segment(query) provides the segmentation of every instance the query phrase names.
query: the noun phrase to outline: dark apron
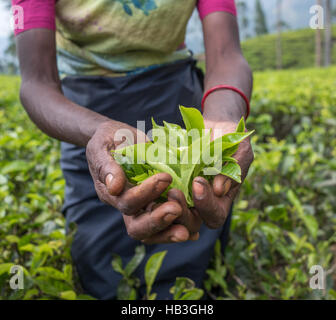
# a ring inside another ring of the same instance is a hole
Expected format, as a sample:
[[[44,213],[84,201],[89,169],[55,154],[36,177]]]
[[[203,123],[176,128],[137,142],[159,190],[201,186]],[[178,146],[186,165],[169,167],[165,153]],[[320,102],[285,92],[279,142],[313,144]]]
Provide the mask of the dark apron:
[[[82,286],[87,293],[99,299],[112,299],[116,297],[116,289],[121,276],[113,271],[111,264],[113,252],[120,255],[125,265],[134,255],[135,247],[142,243],[131,239],[126,231],[122,216],[118,210],[101,202],[98,198],[89,172],[84,149],[68,143],[61,143],[61,165],[66,182],[65,201],[63,209],[68,226],[70,222],[75,222],[78,228],[72,245],[72,255]],[[146,133],[151,127],[151,116],[158,122],[165,121],[182,124],[182,120],[179,112],[178,105],[200,108],[200,104],[203,92],[202,85],[202,75],[195,65],[195,61],[190,59],[186,61],[180,61],[170,65],[153,69],[140,74],[114,78],[95,76],[66,77],[62,82],[64,95],[73,102],[116,120],[127,123],[135,128],[138,120],[146,120]],[[141,279],[140,298],[145,294],[144,273],[144,265],[150,255],[156,252],[166,250],[168,251],[156,280],[152,291],[158,294],[157,299],[165,299],[170,298],[169,289],[174,284],[176,277],[188,277],[195,281],[197,286],[201,288],[216,240],[220,239],[224,248],[228,236],[230,220],[229,218],[223,228],[216,230],[211,230],[202,225],[199,241],[174,244],[146,245],[146,258],[134,274]]]

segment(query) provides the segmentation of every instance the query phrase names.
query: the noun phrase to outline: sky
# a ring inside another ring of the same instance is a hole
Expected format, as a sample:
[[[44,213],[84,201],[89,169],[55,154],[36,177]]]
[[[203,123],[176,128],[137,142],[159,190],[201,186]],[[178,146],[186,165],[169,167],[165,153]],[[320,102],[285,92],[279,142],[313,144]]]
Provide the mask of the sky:
[[[310,7],[316,4],[316,0],[282,0],[282,18],[292,29],[304,28],[308,27],[311,16],[309,12]],[[276,0],[261,0],[262,5],[267,19],[267,23],[270,31],[275,31],[276,11]],[[255,0],[245,0],[249,9],[250,19],[253,22],[254,6]]]
[[[1,0],[0,5],[0,38],[8,36],[9,33],[10,35],[11,30],[9,20],[10,22],[10,15],[9,10],[7,10],[4,6],[4,4]]]

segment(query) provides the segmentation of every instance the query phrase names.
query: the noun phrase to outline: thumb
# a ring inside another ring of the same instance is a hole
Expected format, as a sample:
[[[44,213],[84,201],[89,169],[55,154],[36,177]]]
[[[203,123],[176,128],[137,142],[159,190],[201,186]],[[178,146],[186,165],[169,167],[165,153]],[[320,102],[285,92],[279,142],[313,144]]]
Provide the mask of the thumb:
[[[126,182],[126,177],[124,172],[122,168],[113,158],[110,154],[106,154],[105,160],[100,168],[99,173],[99,181],[105,184],[108,191],[112,196],[118,196],[124,189]]]

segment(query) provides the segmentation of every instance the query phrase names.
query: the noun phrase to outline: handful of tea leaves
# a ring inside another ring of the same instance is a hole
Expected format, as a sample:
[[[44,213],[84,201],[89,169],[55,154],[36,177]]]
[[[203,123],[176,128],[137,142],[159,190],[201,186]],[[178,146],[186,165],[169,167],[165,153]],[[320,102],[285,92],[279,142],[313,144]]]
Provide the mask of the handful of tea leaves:
[[[202,176],[210,181],[216,174],[222,174],[240,183],[241,181],[241,169],[237,161],[232,155],[237,151],[239,144],[254,132],[245,132],[245,125],[243,117],[237,127],[236,132],[227,134],[211,141],[211,130],[206,131],[203,117],[199,110],[180,106],[180,111],[185,125],[185,129],[176,124],[168,123],[164,121],[162,126],[156,124],[152,117],[152,141],[128,146],[112,151],[115,159],[122,167],[129,181],[134,184],[139,184],[152,175],[162,172],[170,174],[173,180],[167,191],[161,196],[162,200],[166,199],[168,190],[175,187],[184,193],[189,208],[193,206],[192,193],[192,182],[195,177]]]

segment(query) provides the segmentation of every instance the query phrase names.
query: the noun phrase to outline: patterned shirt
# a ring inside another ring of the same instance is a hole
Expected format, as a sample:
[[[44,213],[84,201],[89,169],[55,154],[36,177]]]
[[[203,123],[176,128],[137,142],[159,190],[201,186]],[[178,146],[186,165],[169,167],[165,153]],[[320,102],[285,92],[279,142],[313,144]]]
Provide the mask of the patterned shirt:
[[[12,0],[14,17],[14,22],[20,15],[15,16],[16,11],[23,7],[23,26],[15,29],[15,35],[33,28],[44,28],[56,30],[58,65],[60,73],[66,75],[93,75],[122,76],[126,74],[140,72],[152,68],[190,57],[190,53],[184,44],[187,23],[196,5],[197,5],[201,19],[214,11],[226,11],[236,16],[235,0],[92,0]],[[20,27],[19,23],[15,24]]]

